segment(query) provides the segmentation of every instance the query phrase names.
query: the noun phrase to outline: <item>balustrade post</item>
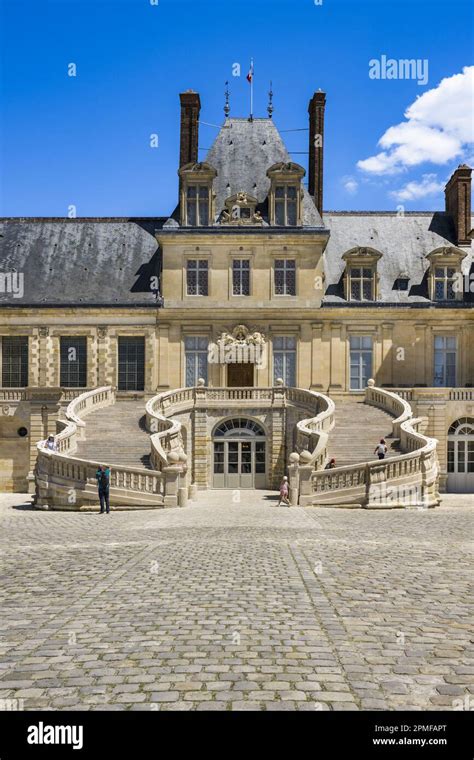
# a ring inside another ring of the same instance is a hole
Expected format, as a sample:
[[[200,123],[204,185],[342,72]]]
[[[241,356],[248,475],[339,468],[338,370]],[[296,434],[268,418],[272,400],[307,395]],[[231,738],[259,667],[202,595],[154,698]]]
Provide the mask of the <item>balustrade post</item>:
[[[311,479],[313,471],[313,466],[308,464],[299,466],[299,506],[308,506],[312,505],[313,498],[312,489],[312,483]]]
[[[289,476],[289,500],[291,506],[297,506],[299,502],[300,479],[299,478],[299,464],[300,458],[298,453],[294,452],[289,456],[290,463],[288,468]]]

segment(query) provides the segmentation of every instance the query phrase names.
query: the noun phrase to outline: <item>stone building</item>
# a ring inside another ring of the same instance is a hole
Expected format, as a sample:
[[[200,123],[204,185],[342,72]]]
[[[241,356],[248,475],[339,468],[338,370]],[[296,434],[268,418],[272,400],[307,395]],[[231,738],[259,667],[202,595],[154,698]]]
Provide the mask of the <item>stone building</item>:
[[[178,204],[168,218],[10,218],[1,220],[2,287],[0,294],[0,489],[21,491],[34,490],[38,444],[51,430],[67,440],[66,425],[79,423],[76,442],[61,445],[56,471],[56,504],[70,485],[67,464],[59,459],[109,463],[125,470],[115,484],[118,503],[141,503],[119,489],[142,475],[125,472],[126,467],[152,473],[183,464],[171,497],[157,484],[163,503],[176,504],[178,489],[274,487],[288,467],[311,466],[313,486],[331,454],[353,484],[355,463],[372,461],[376,440],[390,434],[389,417],[397,417],[405,402],[419,437],[436,438],[437,488],[474,493],[474,262],[471,245],[471,169],[463,164],[454,171],[445,189],[446,209],[432,212],[332,212],[323,210],[323,145],[325,94],[316,91],[309,104],[309,164],[306,168],[292,161],[272,118],[231,118],[227,116],[204,160],[198,158],[200,97],[190,90],[180,95],[181,115]],[[88,390],[110,388],[84,427],[77,406],[66,414],[66,407]],[[421,447],[395,425],[392,460]],[[84,474],[79,503],[93,502],[93,482]],[[367,392],[369,378],[374,388],[386,391],[383,402]],[[161,441],[151,448],[148,433],[159,435]],[[147,433],[140,421],[147,402]],[[380,416],[367,413],[373,401]],[[359,492],[350,500],[365,503]]]

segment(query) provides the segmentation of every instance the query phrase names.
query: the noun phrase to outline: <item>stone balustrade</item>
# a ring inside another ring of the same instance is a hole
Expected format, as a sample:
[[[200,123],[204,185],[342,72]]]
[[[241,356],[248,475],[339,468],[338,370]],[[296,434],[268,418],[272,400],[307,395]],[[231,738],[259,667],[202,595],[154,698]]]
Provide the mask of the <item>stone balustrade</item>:
[[[36,490],[35,505],[40,508],[82,509],[98,503],[96,473],[98,466],[105,463],[76,458],[72,455],[76,452],[78,438],[84,437],[85,423],[83,418],[96,410],[115,403],[115,390],[108,386],[89,391],[78,396],[70,402],[65,413],[66,419],[57,422],[58,431],[55,437],[56,451],[45,449],[45,441],[40,441],[37,445],[38,452],[35,475],[36,479]],[[165,478],[161,472],[134,467],[110,464],[110,501],[114,506],[141,507],[176,506],[178,502],[177,493],[174,493],[175,477]]]
[[[437,440],[424,435],[417,430],[423,419],[414,418],[409,402],[392,391],[375,387],[374,381],[370,380],[365,393],[366,403],[376,406],[396,416],[392,423],[394,437],[399,438],[403,454],[388,459],[319,471],[305,462],[294,475],[299,481],[299,503],[304,506],[308,505],[335,506],[340,505],[373,508],[400,507],[433,507],[439,503],[438,483],[439,469],[436,448]]]

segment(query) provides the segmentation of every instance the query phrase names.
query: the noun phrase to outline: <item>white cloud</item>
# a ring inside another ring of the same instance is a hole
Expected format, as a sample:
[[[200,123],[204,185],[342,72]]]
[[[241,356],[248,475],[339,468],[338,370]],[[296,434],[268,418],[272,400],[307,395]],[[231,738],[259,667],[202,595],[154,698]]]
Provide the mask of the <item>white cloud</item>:
[[[463,156],[467,147],[473,143],[473,127],[472,94],[474,86],[474,66],[464,67],[463,72],[441,80],[438,86],[418,97],[405,111],[405,121],[388,128],[377,143],[383,150],[377,154],[357,163],[358,168],[370,174],[395,174],[427,161],[435,164],[442,165],[458,157]]]
[[[437,174],[423,174],[421,181],[410,181],[398,190],[389,193],[390,196],[399,201],[408,201],[423,198],[429,195],[433,195],[441,192],[444,188],[444,183],[437,181]]]
[[[342,180],[344,188],[349,194],[354,195],[357,191],[359,186],[357,181],[351,176],[343,176]]]

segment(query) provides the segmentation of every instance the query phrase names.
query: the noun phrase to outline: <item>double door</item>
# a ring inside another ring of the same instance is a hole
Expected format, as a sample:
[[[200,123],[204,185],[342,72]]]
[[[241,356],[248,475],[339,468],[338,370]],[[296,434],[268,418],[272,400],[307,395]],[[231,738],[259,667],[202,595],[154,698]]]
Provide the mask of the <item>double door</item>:
[[[244,489],[265,487],[266,482],[265,441],[243,439],[241,440],[222,440],[214,442],[213,483],[213,488]]]

